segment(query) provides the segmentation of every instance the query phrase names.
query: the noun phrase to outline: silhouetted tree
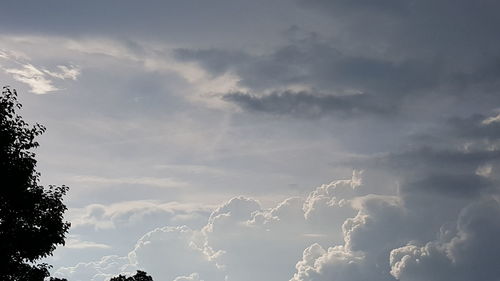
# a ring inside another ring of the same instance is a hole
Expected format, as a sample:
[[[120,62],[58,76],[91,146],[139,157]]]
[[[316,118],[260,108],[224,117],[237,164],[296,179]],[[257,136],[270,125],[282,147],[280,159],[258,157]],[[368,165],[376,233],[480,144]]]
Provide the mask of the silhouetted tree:
[[[124,275],[121,275],[121,274],[117,276],[110,279],[110,281],[126,281],[131,280]],[[131,276],[130,278],[132,278]]]
[[[67,279],[63,278],[56,278],[52,277],[48,280],[51,281],[69,281]]]
[[[110,281],[153,281],[152,277],[148,275],[147,274],[146,272],[138,270],[135,275],[128,277],[121,275],[111,278]]]
[[[35,154],[31,151],[39,145],[34,139],[46,130],[42,125],[29,126],[16,111],[22,107],[17,100],[17,92],[8,87],[4,87],[0,99],[0,250],[0,280],[11,281],[39,281],[49,276],[49,265],[44,263],[37,263],[40,259],[51,255],[57,245],[64,244],[64,239],[70,225],[62,219],[66,208],[62,201],[62,197],[69,189],[65,186],[50,186],[46,188],[39,185],[39,174],[35,169],[36,165]]]

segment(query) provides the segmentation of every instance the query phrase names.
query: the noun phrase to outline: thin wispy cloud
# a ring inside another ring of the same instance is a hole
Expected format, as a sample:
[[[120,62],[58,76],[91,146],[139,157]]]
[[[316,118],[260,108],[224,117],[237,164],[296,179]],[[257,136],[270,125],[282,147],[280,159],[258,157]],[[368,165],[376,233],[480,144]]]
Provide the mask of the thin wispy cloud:
[[[71,249],[109,249],[112,248],[108,245],[100,243],[98,243],[90,241],[83,241],[73,238],[69,238],[66,243],[66,247],[70,248]]]
[[[2,66],[0,65],[4,72],[11,75],[14,80],[21,82],[29,86],[32,93],[37,94],[45,94],[62,90],[54,85],[54,84],[58,82],[53,79],[60,80],[71,80],[76,81],[78,77],[81,73],[79,67],[72,65],[67,66],[65,65],[58,65],[56,71],[51,71],[45,68],[37,67],[30,62],[26,62],[28,59],[20,57],[14,53],[5,51],[0,51],[0,58],[10,66]]]
[[[26,84],[31,88],[31,92],[38,94],[45,94],[49,92],[60,90],[54,86],[52,80],[48,79],[46,73],[38,69],[31,64],[27,64],[22,66],[22,68],[14,68],[4,69],[5,72],[12,75],[12,77],[16,80]]]

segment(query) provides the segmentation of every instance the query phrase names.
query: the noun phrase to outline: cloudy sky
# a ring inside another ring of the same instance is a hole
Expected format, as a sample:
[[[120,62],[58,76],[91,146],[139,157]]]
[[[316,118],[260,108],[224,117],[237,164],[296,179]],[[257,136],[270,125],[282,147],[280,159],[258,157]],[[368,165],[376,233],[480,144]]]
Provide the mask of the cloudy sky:
[[[73,281],[103,281],[118,274],[145,270],[157,281],[444,281],[497,280],[500,273],[500,176],[500,71],[499,0],[219,0],[77,1],[55,0],[3,0],[0,21],[0,82],[19,90],[23,118],[47,126],[36,154],[43,184],[69,185],[67,218],[72,224],[64,247],[59,247],[49,259],[53,275]]]

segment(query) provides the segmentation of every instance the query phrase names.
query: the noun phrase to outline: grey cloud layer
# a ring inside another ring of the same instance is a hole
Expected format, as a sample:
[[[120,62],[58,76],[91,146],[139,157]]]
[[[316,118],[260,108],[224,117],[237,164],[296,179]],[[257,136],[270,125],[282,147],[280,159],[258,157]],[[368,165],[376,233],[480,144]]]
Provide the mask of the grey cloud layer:
[[[181,61],[197,61],[215,76],[228,72],[239,76],[239,84],[248,89],[248,96],[228,94],[228,100],[236,103],[244,109],[256,109],[260,112],[286,114],[308,116],[311,111],[322,109],[326,112],[333,112],[358,108],[360,112],[373,113],[373,107],[382,108],[381,113],[391,112],[417,115],[424,110],[430,114],[438,115],[443,106],[457,107],[449,111],[459,115],[466,101],[485,110],[492,110],[498,101],[496,93],[500,87],[498,62],[500,41],[496,35],[496,28],[500,22],[490,11],[500,8],[495,1],[383,1],[371,4],[366,1],[302,1],[302,6],[322,10],[323,16],[331,18],[332,33],[306,33],[296,27],[290,28],[288,44],[268,52],[256,54],[215,49],[179,49],[175,52]],[[324,106],[324,95],[332,96],[329,103],[337,106]],[[306,88],[309,94],[305,96],[300,88]],[[364,98],[344,96],[362,94]],[[316,100],[308,95],[317,95]],[[351,101],[346,106],[345,98]],[[287,92],[292,91],[297,93],[292,95]],[[270,106],[257,106],[262,103]],[[277,95],[281,101],[276,102]]]
[[[240,92],[228,93],[224,95],[224,100],[234,103],[238,105],[245,110],[256,112],[260,112],[278,115],[288,115],[305,118],[313,118],[331,115],[343,118],[348,118],[364,116],[390,116],[395,114],[389,105],[378,105],[376,100],[367,95],[355,95],[343,96],[321,95],[304,92],[294,92],[286,91],[278,93],[272,93],[261,97]]]
[[[208,2],[202,2],[194,0],[183,1],[177,0],[161,1],[155,0],[144,3],[130,0],[120,1],[90,1],[70,3],[59,0],[53,0],[42,2],[27,0],[20,1],[8,1],[4,6],[5,16],[0,19],[0,29],[5,34],[46,35],[70,37],[79,37],[124,38],[131,42],[144,40],[159,42],[165,42],[178,45],[193,44],[208,46],[216,44],[243,46],[252,42],[255,37],[263,37],[269,40],[274,40],[275,33],[284,28],[291,23],[288,14],[278,14],[268,7],[279,8],[290,14],[304,15],[293,5],[285,5],[288,1],[276,1],[272,3],[265,1],[237,1],[219,0]],[[235,40],[243,31],[247,36]],[[260,18],[259,22],[255,21],[256,15]],[[313,17],[304,17],[304,22],[309,18]]]

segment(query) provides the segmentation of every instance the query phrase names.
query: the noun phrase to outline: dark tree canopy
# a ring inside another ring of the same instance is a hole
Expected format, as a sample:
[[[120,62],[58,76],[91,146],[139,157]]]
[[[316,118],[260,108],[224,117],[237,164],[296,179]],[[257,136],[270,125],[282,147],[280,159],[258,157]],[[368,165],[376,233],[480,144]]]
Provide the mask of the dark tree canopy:
[[[58,278],[52,277],[48,280],[51,281],[69,281],[67,279],[63,278]]]
[[[29,126],[16,111],[22,107],[17,100],[17,92],[8,87],[4,87],[0,98],[0,250],[0,280],[19,281],[31,280],[35,281],[42,280],[49,275],[48,271],[49,265],[37,262],[41,259],[51,255],[57,245],[64,245],[64,239],[70,224],[64,221],[63,217],[66,207],[63,203],[62,198],[69,189],[65,186],[50,186],[46,188],[38,184],[40,175],[35,169],[37,164],[33,150],[39,145],[34,139],[46,130],[42,125]]]
[[[135,275],[128,277],[121,275],[111,278],[110,281],[153,281],[152,277],[148,275],[147,274],[146,272],[138,270]]]

